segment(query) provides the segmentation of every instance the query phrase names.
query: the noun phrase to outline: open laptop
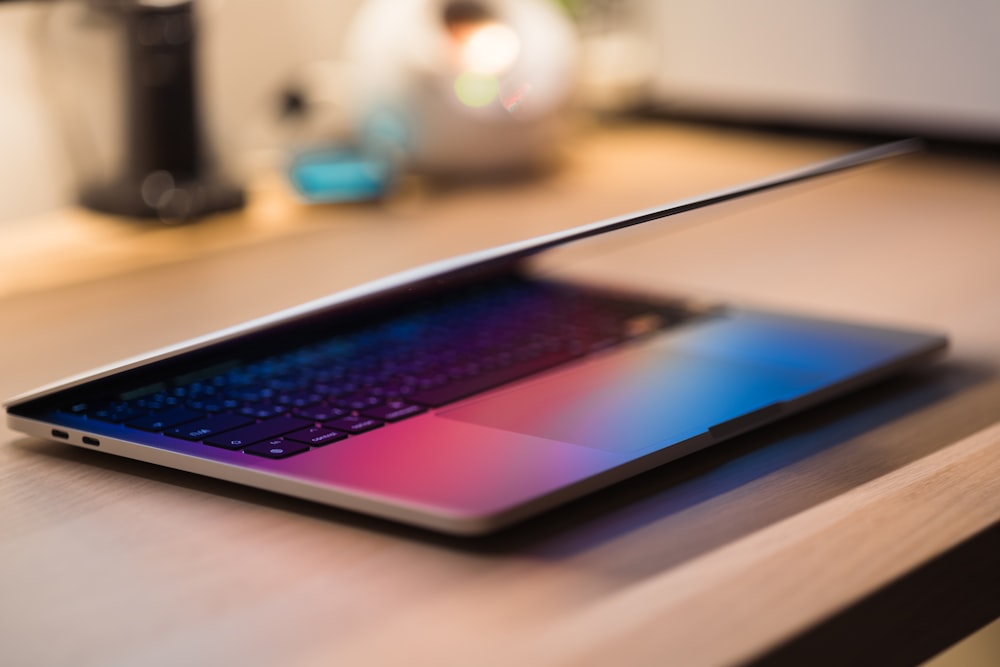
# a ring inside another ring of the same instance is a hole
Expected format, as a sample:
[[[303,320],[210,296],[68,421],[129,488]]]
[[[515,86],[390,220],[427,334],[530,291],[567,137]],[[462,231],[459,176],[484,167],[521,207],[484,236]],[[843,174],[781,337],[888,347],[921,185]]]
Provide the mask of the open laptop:
[[[882,146],[747,185],[421,267],[22,395],[6,403],[9,426],[31,435],[205,475],[449,533],[483,534],[937,356],[947,345],[943,336],[692,302],[653,290],[625,290],[592,280],[570,280],[538,267],[559,248],[627,233],[620,230],[845,169],[913,149],[905,142]]]

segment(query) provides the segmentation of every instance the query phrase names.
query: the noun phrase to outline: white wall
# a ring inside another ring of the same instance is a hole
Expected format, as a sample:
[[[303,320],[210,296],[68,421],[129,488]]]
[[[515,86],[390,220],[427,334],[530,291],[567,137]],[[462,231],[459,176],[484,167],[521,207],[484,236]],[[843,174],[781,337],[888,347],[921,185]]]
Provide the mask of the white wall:
[[[40,7],[23,5],[0,5],[0,225],[7,219],[47,209],[64,201],[69,184],[69,174],[61,148],[52,131],[52,118],[43,102],[39,87],[39,79],[33,51],[33,38],[39,26]]]
[[[652,87],[655,99],[686,111],[707,111],[768,120],[809,120],[974,138],[1000,139],[1000,3],[995,0],[876,0],[839,0],[835,2],[809,2],[790,0],[636,0],[645,20],[640,22],[659,52]]]

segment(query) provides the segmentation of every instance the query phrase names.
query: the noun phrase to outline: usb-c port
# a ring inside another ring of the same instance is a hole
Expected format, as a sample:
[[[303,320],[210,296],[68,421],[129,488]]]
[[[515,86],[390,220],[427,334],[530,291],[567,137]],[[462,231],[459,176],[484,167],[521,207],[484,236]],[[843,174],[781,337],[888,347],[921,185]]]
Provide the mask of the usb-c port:
[[[67,432],[55,429],[51,429],[51,436],[61,439],[65,439],[63,440],[69,439],[69,435]]]
[[[87,436],[83,436],[81,441],[85,444],[93,446],[99,446],[100,444],[99,440],[95,438]]]

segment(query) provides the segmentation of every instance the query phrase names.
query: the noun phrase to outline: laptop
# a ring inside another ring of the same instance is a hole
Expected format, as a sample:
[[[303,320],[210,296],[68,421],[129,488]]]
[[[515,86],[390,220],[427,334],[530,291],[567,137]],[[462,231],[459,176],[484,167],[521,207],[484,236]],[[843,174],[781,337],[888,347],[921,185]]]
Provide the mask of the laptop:
[[[913,150],[912,142],[896,142],[715,193],[427,265],[30,392],[5,403],[9,426],[26,434],[229,481],[447,533],[465,535],[487,533],[938,356],[948,344],[942,335],[698,302],[645,286],[638,289],[555,271],[547,260],[560,250],[628,236],[626,228],[671,226],[689,211],[779,188]]]

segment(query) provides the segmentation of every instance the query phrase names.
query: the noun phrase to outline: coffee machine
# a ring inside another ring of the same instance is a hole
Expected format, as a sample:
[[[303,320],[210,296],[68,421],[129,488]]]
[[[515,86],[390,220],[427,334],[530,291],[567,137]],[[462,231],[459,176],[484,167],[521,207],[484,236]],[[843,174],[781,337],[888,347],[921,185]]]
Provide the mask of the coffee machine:
[[[76,2],[72,28],[78,33],[87,33],[88,49],[62,55],[61,70],[55,76],[75,79],[70,96],[60,101],[77,167],[78,197],[82,206],[105,213],[154,220],[169,224],[194,220],[209,214],[241,207],[245,201],[242,189],[227,178],[217,164],[203,121],[198,80],[198,24],[194,0],[84,0]],[[112,56],[92,67],[71,60],[87,60],[87,54],[102,49]],[[62,39],[51,48],[72,51],[73,46]]]

